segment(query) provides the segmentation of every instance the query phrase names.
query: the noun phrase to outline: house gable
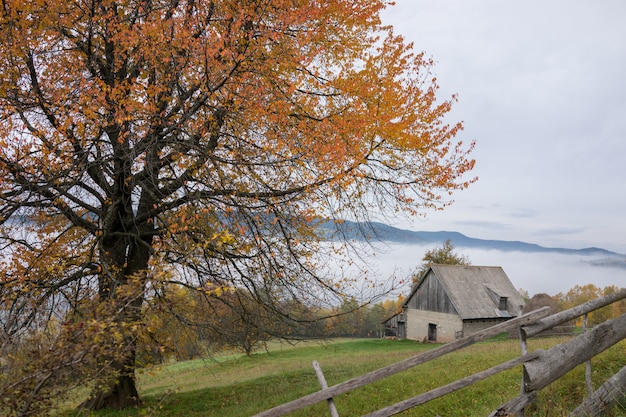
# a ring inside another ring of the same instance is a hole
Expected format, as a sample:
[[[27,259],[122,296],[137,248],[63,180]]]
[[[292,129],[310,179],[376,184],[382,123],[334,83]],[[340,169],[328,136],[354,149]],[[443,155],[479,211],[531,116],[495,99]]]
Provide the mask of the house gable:
[[[458,314],[450,298],[447,293],[445,288],[435,274],[430,270],[423,278],[404,305],[410,309],[414,309],[449,314]]]

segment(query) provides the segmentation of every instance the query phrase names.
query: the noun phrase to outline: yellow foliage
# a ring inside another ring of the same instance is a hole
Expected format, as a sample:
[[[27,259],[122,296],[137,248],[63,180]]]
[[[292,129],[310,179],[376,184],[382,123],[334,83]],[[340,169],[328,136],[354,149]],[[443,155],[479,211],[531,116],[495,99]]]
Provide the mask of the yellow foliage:
[[[64,0],[5,0],[0,13],[0,219],[1,256],[0,266],[1,310],[18,312],[15,325],[33,329],[53,313],[82,329],[80,343],[99,344],[100,366],[112,355],[121,377],[135,366],[124,362],[135,348],[135,341],[155,334],[172,346],[193,352],[194,335],[180,332],[169,338],[162,329],[176,329],[171,316],[190,323],[213,308],[210,325],[219,328],[234,322],[247,351],[265,336],[238,317],[251,310],[260,328],[271,322],[268,311],[301,299],[321,302],[323,295],[346,298],[353,280],[325,276],[317,271],[324,236],[316,226],[321,219],[367,218],[371,212],[416,214],[427,208],[444,208],[449,194],[472,184],[473,146],[456,139],[463,124],[444,122],[456,97],[438,100],[432,61],[381,24],[379,13],[392,2],[385,0],[330,0],[324,1],[268,0],[263,3],[231,0],[127,2]],[[130,394],[121,404],[131,406],[136,399]],[[329,249],[347,255],[346,245]]]

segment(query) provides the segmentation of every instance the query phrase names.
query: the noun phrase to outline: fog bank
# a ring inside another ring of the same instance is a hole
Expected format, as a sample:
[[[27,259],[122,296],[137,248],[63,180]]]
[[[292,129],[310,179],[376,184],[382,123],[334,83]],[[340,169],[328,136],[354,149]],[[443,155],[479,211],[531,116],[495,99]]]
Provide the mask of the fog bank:
[[[599,257],[535,252],[513,252],[455,247],[455,253],[467,256],[473,265],[482,266],[501,266],[516,288],[526,290],[531,295],[542,293],[554,295],[560,292],[566,292],[576,285],[593,284],[598,287],[604,287],[614,285],[621,287],[626,287],[626,267],[602,266],[595,265],[590,262],[599,260]],[[401,275],[408,275],[421,265],[421,261],[426,251],[435,248],[431,246],[390,244],[379,248],[369,259],[370,264],[383,279],[393,273]]]

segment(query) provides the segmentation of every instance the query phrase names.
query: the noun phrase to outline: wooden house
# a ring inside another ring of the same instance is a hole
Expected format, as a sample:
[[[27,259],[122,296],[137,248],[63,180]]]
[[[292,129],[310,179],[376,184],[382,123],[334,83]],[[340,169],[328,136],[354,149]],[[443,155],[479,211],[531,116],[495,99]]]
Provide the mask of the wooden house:
[[[413,288],[403,305],[403,310],[385,321],[385,335],[395,337],[423,341],[445,342],[460,338],[520,315],[525,303],[506,275],[501,267],[446,265],[432,265],[422,276],[418,283]]]

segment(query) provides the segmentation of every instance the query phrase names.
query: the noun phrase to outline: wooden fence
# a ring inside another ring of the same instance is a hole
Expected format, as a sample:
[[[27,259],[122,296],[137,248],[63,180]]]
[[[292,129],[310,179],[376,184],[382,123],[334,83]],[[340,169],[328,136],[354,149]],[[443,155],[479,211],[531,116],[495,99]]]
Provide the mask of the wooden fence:
[[[521,364],[523,371],[520,394],[491,413],[489,417],[512,416],[523,416],[524,409],[536,399],[537,392],[582,363],[586,363],[586,374],[589,396],[571,413],[570,417],[601,416],[618,402],[626,399],[626,365],[594,392],[591,388],[591,358],[626,338],[626,314],[605,322],[561,344],[547,350],[528,352],[527,339],[582,316],[584,324],[588,313],[626,298],[626,288],[615,293],[586,303],[565,311],[553,314],[545,307],[393,364],[338,384],[328,388],[319,363],[313,362],[322,389],[316,392],[257,414],[252,417],[278,417],[323,401],[328,402],[330,417],[340,416],[333,402],[334,397],[427,362],[505,332],[520,331],[521,356],[488,369],[366,415],[365,417],[387,417],[448,394]]]

